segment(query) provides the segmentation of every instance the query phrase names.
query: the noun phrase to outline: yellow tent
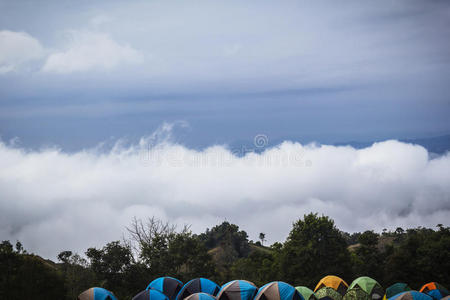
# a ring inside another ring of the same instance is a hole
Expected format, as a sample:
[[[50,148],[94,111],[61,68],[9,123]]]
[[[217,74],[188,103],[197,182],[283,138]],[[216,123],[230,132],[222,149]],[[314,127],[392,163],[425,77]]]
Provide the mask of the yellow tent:
[[[342,295],[344,295],[348,287],[348,285],[344,280],[339,277],[332,275],[328,275],[321,279],[315,288],[314,291],[315,292],[324,287],[330,287],[337,291]]]

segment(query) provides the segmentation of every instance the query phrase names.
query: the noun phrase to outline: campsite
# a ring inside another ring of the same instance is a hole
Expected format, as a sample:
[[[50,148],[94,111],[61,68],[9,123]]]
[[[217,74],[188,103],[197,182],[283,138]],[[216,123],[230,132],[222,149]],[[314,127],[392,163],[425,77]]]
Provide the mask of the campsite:
[[[286,240],[269,245],[264,245],[264,233],[259,241],[249,240],[247,232],[228,222],[224,222],[199,234],[194,234],[186,227],[180,228],[155,218],[144,220],[134,219],[127,228],[128,234],[123,241],[113,241],[100,248],[89,248],[83,253],[74,253],[69,250],[60,252],[57,263],[27,252],[19,242],[14,246],[5,240],[0,246],[0,265],[3,276],[0,287],[0,299],[28,299],[37,293],[49,300],[66,299],[95,300],[123,299],[189,300],[238,300],[236,294],[245,297],[239,300],[314,300],[318,299],[341,300],[396,299],[399,293],[408,292],[397,300],[428,300],[445,298],[448,293],[446,288],[450,283],[450,228],[439,224],[435,229],[422,228],[386,230],[381,233],[370,231],[350,234],[339,230],[331,218],[311,213],[295,222]]]

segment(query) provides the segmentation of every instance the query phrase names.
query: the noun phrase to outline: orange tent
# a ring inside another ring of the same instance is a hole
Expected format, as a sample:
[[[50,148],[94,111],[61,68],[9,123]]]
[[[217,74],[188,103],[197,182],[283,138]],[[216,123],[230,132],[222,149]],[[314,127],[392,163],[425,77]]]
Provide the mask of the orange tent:
[[[424,293],[430,296],[434,299],[439,300],[449,295],[450,295],[450,292],[444,287],[438,283],[434,282],[432,282],[425,284],[420,290],[420,292]]]
[[[446,289],[438,283],[434,282],[430,282],[422,286],[420,290],[418,291],[422,292],[426,292],[431,290],[440,289]]]
[[[320,280],[316,287],[315,286],[314,292],[315,292],[324,287],[330,287],[337,291],[342,295],[344,295],[348,287],[348,285],[342,278],[332,275],[328,275]]]

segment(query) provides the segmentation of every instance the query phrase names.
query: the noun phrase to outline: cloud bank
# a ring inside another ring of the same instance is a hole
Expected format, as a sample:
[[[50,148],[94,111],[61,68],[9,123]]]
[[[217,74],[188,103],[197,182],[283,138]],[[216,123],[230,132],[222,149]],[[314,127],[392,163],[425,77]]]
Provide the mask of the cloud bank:
[[[241,154],[239,149],[229,149],[224,146],[215,146],[199,151],[157,137],[160,132],[133,145],[117,144],[107,152],[99,148],[85,150],[69,154],[58,149],[28,150],[6,143],[0,143],[0,239],[22,240],[26,247],[48,257],[53,257],[60,251],[69,249],[81,252],[90,246],[99,246],[108,241],[121,238],[124,230],[134,216],[141,218],[154,216],[180,224],[192,224],[193,231],[200,232],[226,219],[239,225],[256,240],[259,232],[265,232],[270,242],[285,239],[293,222],[308,212],[318,212],[331,216],[342,230],[355,231],[412,226],[434,226],[439,223],[448,224],[450,211],[450,154],[431,159],[423,147],[391,140],[374,144],[370,147],[358,150],[348,146],[344,147],[308,145],[287,141],[260,154],[253,153]]]

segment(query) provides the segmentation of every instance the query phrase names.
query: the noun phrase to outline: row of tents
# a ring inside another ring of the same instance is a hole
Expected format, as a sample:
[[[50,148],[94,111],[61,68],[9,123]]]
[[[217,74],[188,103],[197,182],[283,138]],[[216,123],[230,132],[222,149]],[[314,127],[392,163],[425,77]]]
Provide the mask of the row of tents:
[[[450,300],[449,291],[441,285],[435,282],[427,283],[418,291],[414,291],[405,283],[395,283],[385,290],[377,281],[369,277],[360,277],[356,279],[349,285],[342,279],[336,276],[330,275],[320,280],[314,290],[304,286],[293,287],[292,285],[279,281],[270,282],[259,288],[251,282],[244,280],[235,280],[220,286],[207,278],[196,278],[185,284],[173,277],[161,277],[154,280],[148,285],[146,289],[137,294],[132,300]],[[113,293],[103,288],[95,287],[85,291],[78,296],[78,300],[117,300]]]

